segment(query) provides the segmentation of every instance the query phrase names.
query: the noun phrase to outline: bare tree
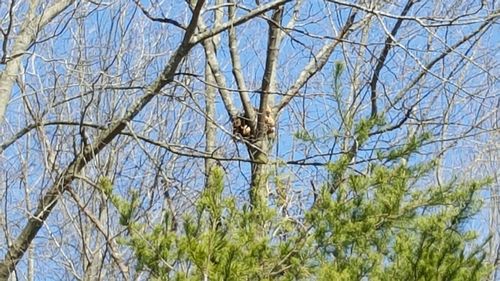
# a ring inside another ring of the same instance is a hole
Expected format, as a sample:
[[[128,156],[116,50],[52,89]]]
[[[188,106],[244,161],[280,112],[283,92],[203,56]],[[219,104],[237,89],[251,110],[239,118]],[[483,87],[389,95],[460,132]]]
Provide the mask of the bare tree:
[[[33,240],[64,192],[71,188],[73,181],[79,177],[88,163],[96,159],[97,155],[115,138],[126,128],[128,122],[138,115],[143,108],[168,84],[174,81],[174,77],[179,65],[193,47],[200,42],[225,30],[231,26],[236,26],[245,22],[254,17],[259,15],[276,6],[281,5],[287,1],[276,1],[257,8],[243,16],[217,26],[212,29],[197,33],[196,29],[205,1],[198,1],[194,4],[190,21],[183,29],[183,38],[156,79],[140,89],[145,93],[134,101],[123,115],[107,121],[111,123],[105,127],[97,126],[100,130],[91,141],[82,128],[80,132],[82,147],[76,149],[74,159],[69,162],[66,167],[60,169],[58,174],[54,176],[52,185],[47,188],[39,202],[37,209],[30,215],[26,225],[16,239],[10,242],[4,259],[0,265],[0,278],[7,279]],[[79,127],[84,127],[85,112],[87,108],[83,108],[82,116]],[[108,79],[103,75],[96,79]],[[124,278],[127,273],[122,271]],[[104,71],[108,70],[105,65]]]
[[[74,1],[70,0],[58,1],[47,7],[39,1],[30,1],[27,5],[24,3],[17,3],[13,0],[6,4],[8,7],[5,12],[5,29],[2,25],[1,31],[3,38],[1,63],[5,65],[5,67],[0,74],[0,121],[3,121],[6,108],[10,98],[14,82],[21,72],[20,68],[23,57],[36,42],[37,40],[47,40],[50,38],[38,38],[39,32],[52,22],[71,5]],[[21,17],[23,9],[28,9],[23,18]]]

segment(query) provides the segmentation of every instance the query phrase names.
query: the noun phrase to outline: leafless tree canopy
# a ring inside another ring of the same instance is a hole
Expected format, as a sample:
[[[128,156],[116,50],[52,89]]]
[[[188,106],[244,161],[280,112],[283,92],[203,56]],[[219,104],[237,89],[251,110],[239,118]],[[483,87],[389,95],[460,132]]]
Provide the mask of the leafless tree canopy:
[[[455,177],[493,176],[497,183],[484,192],[486,207],[476,226],[493,237],[490,243],[491,263],[500,261],[498,158],[499,154],[498,35],[499,8],[495,1],[465,0],[454,1],[410,0],[343,1],[327,0],[198,0],[174,1],[152,0],[12,0],[0,2],[0,280],[32,280],[49,277],[55,280],[144,280],[148,275],[135,271],[133,256],[116,238],[123,234],[114,209],[96,187],[100,178],[107,177],[124,197],[136,191],[142,200],[137,220],[154,223],[160,220],[166,207],[180,217],[193,209],[193,202],[205,185],[207,173],[213,165],[223,166],[227,179],[225,192],[236,196],[242,205],[280,205],[284,216],[300,217],[314,195],[315,188],[327,180],[324,166],[344,155],[350,156],[350,169],[361,174],[380,153],[404,143],[409,138],[425,131],[433,134],[418,162],[437,156],[441,160],[432,181],[439,182]],[[358,121],[369,118],[384,120],[370,131],[367,141],[359,146],[354,136]]]

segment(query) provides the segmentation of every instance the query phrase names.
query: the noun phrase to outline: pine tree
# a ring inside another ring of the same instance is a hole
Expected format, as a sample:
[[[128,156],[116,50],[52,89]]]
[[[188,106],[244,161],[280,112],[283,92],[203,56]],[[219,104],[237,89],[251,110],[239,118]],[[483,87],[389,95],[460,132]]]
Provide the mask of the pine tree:
[[[378,155],[380,161],[369,164],[364,174],[348,172],[349,153],[327,167],[330,178],[319,191],[302,217],[292,219],[281,215],[276,206],[251,208],[224,193],[224,171],[218,167],[212,168],[207,187],[198,199],[192,213],[184,216],[180,228],[172,227],[172,214],[166,211],[162,224],[151,226],[133,221],[138,199],[133,193],[128,200],[114,194],[109,180],[101,179],[101,188],[121,215],[120,223],[126,228],[121,243],[131,248],[139,271],[147,271],[154,280],[483,280],[491,268],[485,261],[484,244],[488,241],[466,227],[482,205],[477,194],[489,181],[459,182],[453,179],[445,185],[431,185],[424,179],[435,167],[433,162],[413,164],[411,157],[429,135],[409,139],[405,146]],[[366,140],[366,131],[378,122],[366,120],[357,125],[356,137],[359,144]]]

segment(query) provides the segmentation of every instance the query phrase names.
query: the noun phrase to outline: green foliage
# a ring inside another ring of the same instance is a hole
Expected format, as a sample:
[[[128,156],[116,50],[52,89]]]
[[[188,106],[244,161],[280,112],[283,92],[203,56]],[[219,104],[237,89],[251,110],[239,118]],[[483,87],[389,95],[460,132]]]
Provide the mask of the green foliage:
[[[406,144],[399,148],[397,148],[390,150],[387,154],[379,153],[377,158],[382,159],[386,159],[390,161],[405,157],[407,155],[409,155],[420,147],[421,147],[424,142],[430,139],[431,135],[429,134],[423,134],[419,136],[411,136],[408,140]]]
[[[334,94],[337,98],[338,97],[340,96],[341,82],[341,76],[345,69],[345,66],[343,62],[341,61],[336,61],[334,65],[333,74],[333,79],[334,83],[333,84]]]
[[[131,194],[127,200],[113,194],[110,180],[102,179],[99,185],[121,215],[120,222],[128,229],[121,242],[131,248],[137,261],[137,270],[150,272],[152,280],[250,280],[481,280],[488,274],[490,267],[485,261],[484,243],[475,232],[467,229],[468,223],[482,205],[476,194],[490,182],[462,182],[452,181],[445,185],[435,186],[424,181],[425,176],[433,171],[435,163],[410,164],[400,159],[408,159],[429,136],[425,135],[409,139],[407,144],[380,155],[382,161],[371,163],[367,174],[349,173],[350,157],[347,153],[326,167],[332,179],[324,185],[302,217],[293,220],[277,211],[284,204],[257,208],[240,207],[235,198],[224,194],[224,171],[218,167],[211,169],[208,184],[201,194],[191,214],[186,214],[180,223],[182,227],[174,228],[171,223],[173,214],[165,213],[163,222],[153,226],[133,221],[138,205],[137,194]],[[367,140],[369,130],[382,122],[376,118],[360,122],[356,127],[356,138],[361,144]],[[280,180],[276,185],[281,193],[288,188]]]
[[[308,132],[304,130],[302,130],[294,133],[294,137],[299,140],[301,140],[305,142],[310,142],[315,140],[317,138],[313,135],[312,135]]]
[[[209,178],[209,183],[197,201],[194,214],[184,216],[181,229],[175,231],[167,224],[170,214],[166,213],[164,222],[148,230],[146,225],[130,222],[133,220],[126,220],[128,233],[121,242],[129,246],[137,259],[137,271],[148,270],[154,280],[203,280],[205,276],[212,280],[273,280],[277,279],[290,280],[297,276],[304,276],[307,272],[303,257],[299,255],[305,241],[294,228],[290,221],[279,217],[269,208],[257,210],[248,208],[238,209],[234,198],[223,198],[223,169],[214,167]],[[129,209],[133,207],[132,201],[123,199],[110,200],[123,217],[130,214]],[[286,240],[276,237],[270,233],[271,229],[277,233],[286,236]],[[120,197],[108,193],[108,197],[116,199]],[[263,219],[267,222],[265,226],[261,225]]]
[[[130,201],[124,200],[119,196],[112,193],[112,184],[109,178],[102,177],[99,181],[99,187],[102,191],[109,199],[113,205],[117,208],[120,215],[119,221],[121,225],[128,226],[130,225],[134,210],[137,208],[139,201],[138,203],[139,196],[138,192],[133,192],[132,191]]]
[[[458,184],[452,183],[445,187],[433,186],[416,188],[415,181],[430,167],[400,165],[393,167],[375,166],[370,176],[360,175],[350,175],[346,183],[340,185],[333,197],[325,187],[320,194],[315,205],[307,215],[307,220],[314,228],[314,240],[319,253],[313,259],[319,262],[319,280],[360,280],[365,277],[371,280],[480,280],[487,274],[487,268],[484,262],[483,244],[476,245],[477,239],[476,233],[465,230],[464,225],[479,209],[480,202],[475,195],[486,182],[480,183],[475,182]]]

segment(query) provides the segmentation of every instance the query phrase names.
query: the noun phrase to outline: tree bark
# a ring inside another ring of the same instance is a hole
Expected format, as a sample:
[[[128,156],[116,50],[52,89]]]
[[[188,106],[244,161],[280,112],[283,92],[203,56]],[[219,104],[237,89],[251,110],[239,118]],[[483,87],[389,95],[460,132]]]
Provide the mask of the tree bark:
[[[251,176],[250,197],[250,201],[254,209],[260,210],[267,206],[269,193],[268,186],[268,180],[269,176],[268,167],[268,157],[269,145],[266,139],[259,144],[259,148],[249,145],[248,150],[252,161],[251,168]]]
[[[206,116],[205,121],[205,131],[206,151],[207,155],[213,155],[215,148],[215,142],[216,126],[214,122],[215,114],[215,90],[213,86],[209,86],[214,84],[213,75],[207,62],[206,64],[205,75],[207,83],[205,90],[205,111]],[[207,157],[205,160],[205,187],[209,183],[209,179],[211,172],[211,168],[214,164],[215,160]]]
[[[75,1],[73,0],[66,0],[62,1],[58,1],[44,11],[41,16],[36,16],[36,11],[38,7],[38,1],[31,1],[28,12],[18,34],[17,35],[10,55],[8,58],[5,53],[3,58],[6,58],[5,67],[4,71],[0,73],[0,123],[2,123],[4,119],[7,106],[10,100],[13,85],[17,77],[20,73],[20,67],[24,53],[34,44],[37,37],[37,33],[53,19]],[[4,40],[9,39],[5,35]]]

